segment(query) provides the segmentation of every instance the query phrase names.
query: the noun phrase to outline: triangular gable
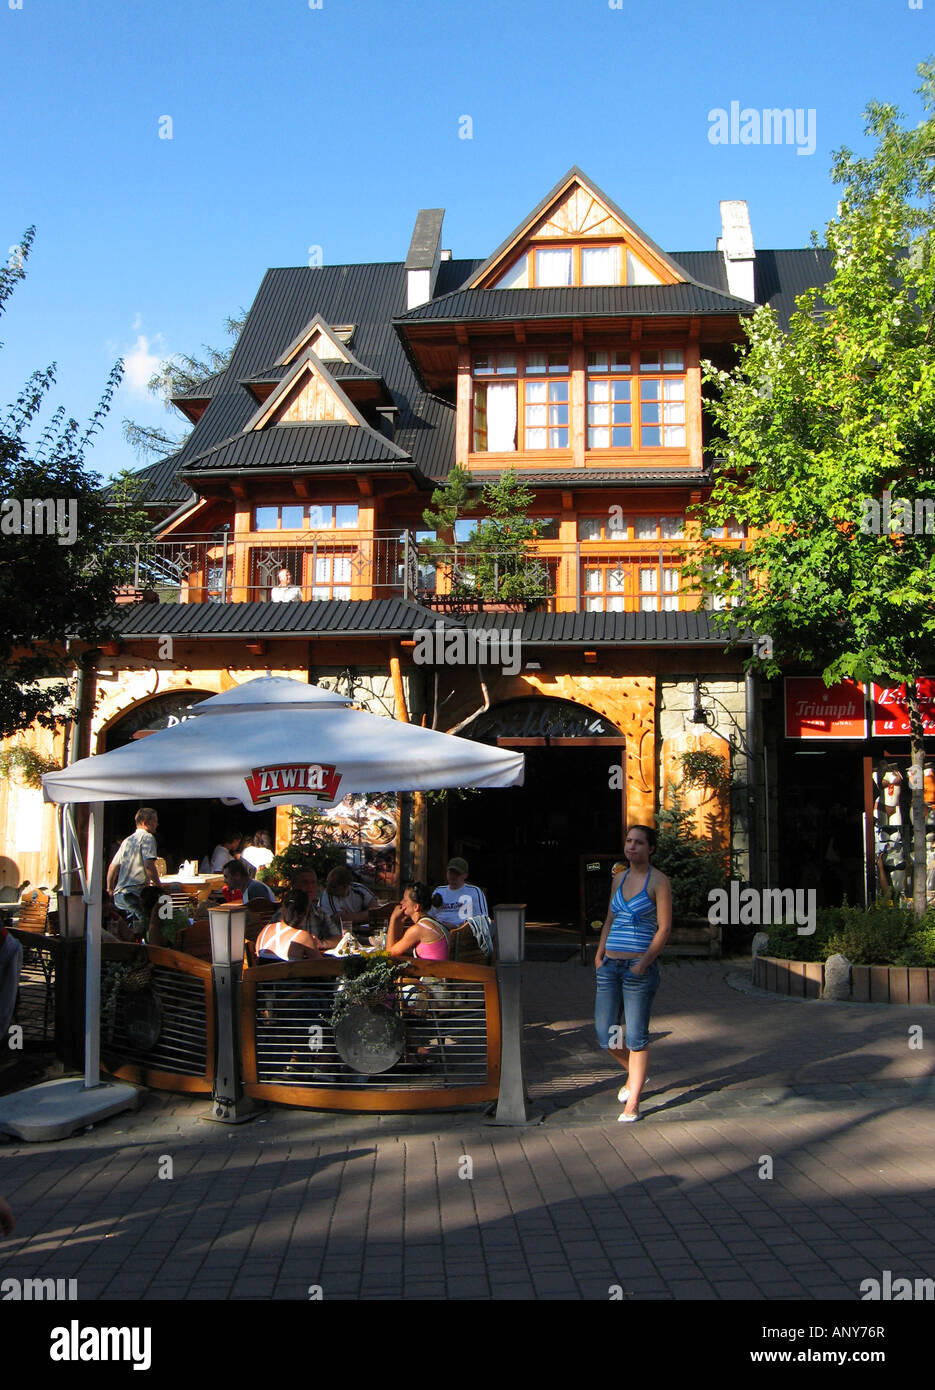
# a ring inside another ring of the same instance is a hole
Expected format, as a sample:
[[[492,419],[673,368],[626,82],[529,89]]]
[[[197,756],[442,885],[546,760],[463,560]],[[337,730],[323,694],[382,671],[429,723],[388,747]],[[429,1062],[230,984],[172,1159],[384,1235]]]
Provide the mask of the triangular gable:
[[[599,187],[586,177],[576,165],[563,178],[471,277],[461,288],[491,288],[529,243],[549,239],[557,241],[599,239],[623,242],[663,284],[691,282],[691,277],[614,203]]]
[[[306,350],[311,349],[321,361],[344,361],[354,365],[363,366],[346,345],[353,332],[353,325],[343,326],[340,334],[324,320],[321,314],[316,314],[287,348],[276,365],[286,366],[292,363]]]
[[[308,423],[341,423],[368,428],[367,422],[313,351],[307,349],[246,425],[245,432],[261,429],[271,424]]]

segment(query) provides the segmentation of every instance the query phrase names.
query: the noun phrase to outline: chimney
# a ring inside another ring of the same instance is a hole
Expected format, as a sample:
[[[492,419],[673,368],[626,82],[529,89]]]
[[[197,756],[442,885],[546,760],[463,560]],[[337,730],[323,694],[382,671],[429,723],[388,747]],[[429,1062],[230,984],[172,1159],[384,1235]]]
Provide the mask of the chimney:
[[[717,240],[717,250],[724,254],[729,293],[737,297],[751,301],[755,299],[754,280],[755,252],[747,203],[743,200],[728,200],[719,202],[723,235]]]
[[[412,309],[429,301],[433,295],[441,257],[441,235],[444,209],[423,209],[418,213],[405,265],[407,276],[407,309]]]

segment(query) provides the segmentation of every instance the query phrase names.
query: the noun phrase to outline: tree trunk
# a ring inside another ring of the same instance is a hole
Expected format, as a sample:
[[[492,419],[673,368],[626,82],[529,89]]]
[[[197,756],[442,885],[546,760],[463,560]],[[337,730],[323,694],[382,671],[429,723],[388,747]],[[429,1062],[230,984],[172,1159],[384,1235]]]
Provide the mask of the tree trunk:
[[[924,785],[924,731],[919,705],[917,684],[913,681],[906,684],[907,704],[910,726],[911,769],[909,778],[912,796],[911,808],[913,868],[913,907],[917,917],[922,917],[926,910],[926,851]]]

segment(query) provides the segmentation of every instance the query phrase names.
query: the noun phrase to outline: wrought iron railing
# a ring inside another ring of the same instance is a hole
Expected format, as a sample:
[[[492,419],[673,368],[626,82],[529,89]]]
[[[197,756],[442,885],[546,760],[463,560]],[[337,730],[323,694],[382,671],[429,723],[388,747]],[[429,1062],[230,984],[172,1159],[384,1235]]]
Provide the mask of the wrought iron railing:
[[[431,546],[419,542],[411,530],[369,533],[337,529],[279,539],[275,533],[232,536],[226,531],[180,539],[127,542],[123,544],[125,583],[118,595],[118,602],[271,602],[402,597],[439,612],[462,612],[493,604],[558,611],[681,611],[702,606],[702,596],[684,575],[684,564],[698,553],[697,544],[679,539],[654,543],[618,541],[535,541],[524,554]],[[727,540],[726,548],[744,548],[743,540]]]

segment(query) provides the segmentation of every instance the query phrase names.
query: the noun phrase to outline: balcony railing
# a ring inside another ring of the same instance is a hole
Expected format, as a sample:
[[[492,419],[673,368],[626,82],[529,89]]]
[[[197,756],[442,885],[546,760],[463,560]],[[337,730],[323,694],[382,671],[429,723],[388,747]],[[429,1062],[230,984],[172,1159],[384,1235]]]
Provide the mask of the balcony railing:
[[[284,602],[298,600],[356,600],[400,597],[439,612],[462,613],[493,606],[561,611],[682,611],[699,607],[702,599],[683,576],[683,564],[698,551],[694,542],[540,541],[521,557],[502,552],[473,552],[461,546],[430,554],[410,531],[368,533],[334,530],[280,540],[255,533],[245,536],[220,532],[177,540],[123,542],[125,580],[117,602]],[[725,548],[744,548],[744,541],[724,541]]]

